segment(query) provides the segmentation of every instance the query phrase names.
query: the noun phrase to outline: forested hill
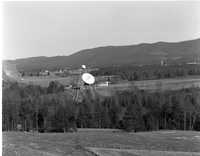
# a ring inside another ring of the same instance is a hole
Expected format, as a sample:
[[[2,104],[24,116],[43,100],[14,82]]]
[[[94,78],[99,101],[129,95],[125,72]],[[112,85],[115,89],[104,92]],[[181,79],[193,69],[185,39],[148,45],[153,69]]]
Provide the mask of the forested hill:
[[[84,64],[97,67],[115,66],[116,65],[120,66],[123,65],[131,65],[152,64],[156,64],[160,63],[161,59],[168,60],[166,61],[170,63],[175,62],[177,63],[194,61],[194,59],[200,57],[200,39],[193,40],[173,43],[160,42],[149,44],[145,43],[136,45],[122,46],[115,46],[99,47],[91,49],[82,50],[69,56],[42,57],[35,57],[31,58],[19,59],[11,61],[12,63],[16,64],[17,69],[20,70],[28,71],[46,69],[52,70],[58,68],[72,67],[73,68],[80,67],[81,64]]]

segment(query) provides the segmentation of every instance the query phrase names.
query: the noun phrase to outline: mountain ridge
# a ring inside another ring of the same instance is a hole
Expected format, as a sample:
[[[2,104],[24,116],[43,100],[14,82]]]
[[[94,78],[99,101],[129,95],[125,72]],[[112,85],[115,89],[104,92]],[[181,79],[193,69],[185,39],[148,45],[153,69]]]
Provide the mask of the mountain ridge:
[[[200,57],[200,39],[195,39],[193,40],[184,41],[176,42],[163,42],[163,41],[152,43],[142,43],[133,45],[117,46],[105,46],[97,47],[89,49],[84,49],[70,55],[66,56],[56,56],[48,57],[44,56],[38,57],[25,58],[13,60],[5,60],[9,62],[16,64],[17,69],[22,71],[37,70],[42,70],[46,69],[51,70],[59,68],[66,68],[64,67],[77,68],[82,64],[84,64],[95,67],[100,67],[120,65],[133,65],[154,64],[158,64],[163,59],[168,60],[166,61],[172,62],[175,60],[180,63],[183,62],[193,61],[195,57]]]

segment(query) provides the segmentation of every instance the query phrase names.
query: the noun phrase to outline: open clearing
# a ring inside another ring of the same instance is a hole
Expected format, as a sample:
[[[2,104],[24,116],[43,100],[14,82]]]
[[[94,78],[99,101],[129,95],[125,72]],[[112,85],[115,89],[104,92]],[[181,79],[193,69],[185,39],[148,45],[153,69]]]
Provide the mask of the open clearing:
[[[148,155],[164,155],[168,156],[181,155],[200,155],[200,132],[188,131],[167,131],[147,132],[129,133],[117,131],[113,132],[112,130],[89,130],[81,130],[76,133],[35,133],[13,132],[3,132],[3,156],[41,156],[39,155],[48,156],[64,156],[68,155],[75,156],[87,156],[94,155],[94,153],[105,156],[110,155],[125,155],[129,156]]]
[[[185,77],[166,79],[151,80],[133,81],[127,81],[123,82],[123,81],[117,84],[112,84],[107,87],[96,87],[99,91],[104,90],[125,90],[133,87],[134,86],[138,87],[139,89],[148,90],[158,90],[156,89],[163,90],[176,90],[185,88],[196,87],[200,87],[200,77],[198,76],[188,76],[190,77]],[[69,85],[74,78],[75,77],[46,77],[42,78],[34,77],[29,77],[27,78],[22,79],[24,80],[20,80],[20,82],[28,84],[39,85],[45,87],[47,87],[51,81],[58,81],[62,84],[65,85]]]

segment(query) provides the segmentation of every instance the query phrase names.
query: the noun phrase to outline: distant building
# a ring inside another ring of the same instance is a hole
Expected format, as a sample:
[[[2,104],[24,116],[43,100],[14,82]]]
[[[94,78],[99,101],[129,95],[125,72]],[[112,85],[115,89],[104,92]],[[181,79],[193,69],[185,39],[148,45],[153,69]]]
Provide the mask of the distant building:
[[[100,87],[108,87],[110,83],[109,81],[105,81],[105,82],[98,83],[97,86]]]
[[[39,72],[39,75],[42,76],[46,76],[50,75],[50,72],[47,70]]]
[[[108,75],[104,76],[100,76],[96,77],[96,81],[97,87],[107,87],[111,84],[115,84],[121,82],[122,81],[121,76],[117,75]]]
[[[111,83],[116,83],[122,80],[121,77],[122,76],[116,75],[107,75],[105,76],[100,76],[96,77],[96,79],[97,83],[106,82],[107,81]]]
[[[64,70],[61,69],[53,72],[55,73],[53,74],[59,74],[57,75],[62,74],[64,73]]]
[[[167,61],[162,59],[160,65],[163,66],[167,66]]]

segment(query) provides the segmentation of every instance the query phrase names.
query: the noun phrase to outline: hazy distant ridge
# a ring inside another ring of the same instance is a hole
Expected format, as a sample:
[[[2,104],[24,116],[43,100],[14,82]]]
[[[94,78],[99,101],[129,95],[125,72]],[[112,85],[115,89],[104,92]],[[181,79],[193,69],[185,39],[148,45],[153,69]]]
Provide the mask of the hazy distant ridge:
[[[126,46],[113,46],[99,47],[91,49],[82,50],[69,56],[41,57],[36,57],[21,59],[14,60],[9,62],[15,63],[18,70],[23,70],[30,71],[28,70],[50,69],[70,67],[76,68],[81,66],[79,65],[83,64],[99,67],[100,66],[127,65],[151,64],[155,64],[160,63],[161,59],[166,59],[170,62],[187,62],[192,61],[196,58],[200,57],[200,39],[195,39],[197,40],[193,40],[173,43],[161,42],[150,44],[142,44]]]

